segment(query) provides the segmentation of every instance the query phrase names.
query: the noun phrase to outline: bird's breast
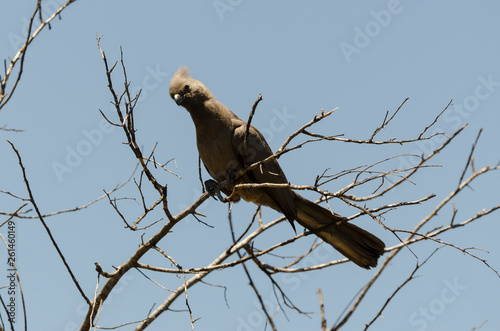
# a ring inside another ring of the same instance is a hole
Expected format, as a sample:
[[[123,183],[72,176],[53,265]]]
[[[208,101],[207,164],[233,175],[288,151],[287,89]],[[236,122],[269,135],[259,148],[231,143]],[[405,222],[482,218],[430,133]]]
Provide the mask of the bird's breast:
[[[228,175],[242,169],[242,165],[239,157],[235,154],[232,143],[232,138],[230,135],[226,135],[222,132],[213,132],[213,134],[207,135],[197,135],[197,144],[200,157],[211,176],[218,181],[222,181],[227,179]]]

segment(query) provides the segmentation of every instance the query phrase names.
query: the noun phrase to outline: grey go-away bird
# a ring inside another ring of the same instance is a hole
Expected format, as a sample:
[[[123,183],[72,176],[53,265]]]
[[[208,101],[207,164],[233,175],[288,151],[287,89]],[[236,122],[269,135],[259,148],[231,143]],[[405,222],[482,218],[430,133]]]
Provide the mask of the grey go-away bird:
[[[216,194],[219,189],[228,196],[230,201],[236,202],[242,198],[247,201],[266,206],[284,214],[294,227],[294,220],[332,246],[351,261],[364,268],[376,267],[378,259],[384,252],[385,245],[379,238],[353,224],[347,222],[345,218],[326,209],[304,198],[287,187],[234,187],[242,183],[255,183],[288,184],[287,179],[276,159],[261,165],[239,177],[232,180],[232,176],[242,169],[267,158],[273,154],[264,137],[255,127],[250,126],[245,145],[246,123],[216,99],[203,83],[190,77],[187,67],[181,67],[174,75],[170,84],[169,94],[177,104],[184,107],[190,114],[196,128],[196,138],[199,154],[208,172],[216,182],[210,180],[205,183],[208,191]],[[218,183],[228,180],[229,186],[219,187]]]

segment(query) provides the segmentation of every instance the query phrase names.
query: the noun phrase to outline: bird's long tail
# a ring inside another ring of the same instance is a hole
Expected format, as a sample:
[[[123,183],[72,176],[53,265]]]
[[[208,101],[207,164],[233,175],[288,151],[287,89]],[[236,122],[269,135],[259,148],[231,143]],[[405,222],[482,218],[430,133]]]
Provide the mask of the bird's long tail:
[[[314,233],[319,237],[332,246],[347,258],[361,267],[368,269],[377,265],[378,258],[384,253],[385,244],[380,239],[368,232],[346,221],[344,217],[333,213],[326,209],[310,201],[295,193],[295,203],[297,210],[297,222]]]

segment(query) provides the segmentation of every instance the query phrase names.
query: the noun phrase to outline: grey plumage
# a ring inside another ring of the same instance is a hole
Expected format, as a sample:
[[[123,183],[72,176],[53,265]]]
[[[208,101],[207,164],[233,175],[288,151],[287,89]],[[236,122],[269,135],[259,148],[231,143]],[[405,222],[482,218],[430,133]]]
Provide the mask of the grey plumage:
[[[190,77],[188,69],[183,67],[176,72],[171,81],[169,93],[176,103],[184,107],[190,114],[195,125],[197,146],[201,158],[209,174],[218,182],[222,182],[240,170],[254,163],[265,159],[273,154],[262,134],[254,127],[250,125],[249,134],[246,138],[246,149],[244,143],[246,131],[246,123],[218,101],[203,83]],[[280,184],[289,183],[276,158],[248,172],[233,183],[232,187],[221,188],[224,193],[231,196],[231,200],[236,202],[241,198],[247,201],[270,207],[284,214],[293,226],[294,220],[317,235],[355,263],[364,268],[376,267],[378,257],[383,254],[385,246],[381,240],[368,232],[346,221],[345,218],[317,205],[294,192],[288,187],[237,188],[233,191],[235,183],[275,183]]]

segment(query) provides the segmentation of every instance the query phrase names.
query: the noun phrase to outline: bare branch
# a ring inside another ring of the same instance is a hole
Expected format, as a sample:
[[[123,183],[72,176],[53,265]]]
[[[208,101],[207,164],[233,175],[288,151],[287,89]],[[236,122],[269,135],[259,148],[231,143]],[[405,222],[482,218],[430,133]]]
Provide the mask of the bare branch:
[[[262,95],[260,93],[258,97],[253,106],[249,115],[248,121],[247,121],[246,125],[244,141],[244,149],[247,149],[247,137],[248,137],[252,119],[253,119],[254,114],[257,107],[257,106],[262,99]]]
[[[453,100],[450,100],[450,101],[447,105],[437,116],[432,123],[423,130],[420,134],[418,138],[418,139],[422,138],[422,137],[428,129],[432,127],[438,120],[441,116],[448,108],[451,104]]]
[[[183,297],[193,330],[196,321],[189,300],[189,288],[203,281],[205,277],[214,271],[241,265],[244,269],[252,289],[260,303],[260,308],[272,330],[277,330],[274,315],[264,303],[260,288],[247,264],[250,259],[270,280],[277,300],[277,311],[286,309],[285,305],[302,314],[306,314],[293,304],[280,286],[274,279],[276,273],[302,273],[329,267],[347,262],[346,258],[300,268],[299,263],[312,254],[323,243],[317,239],[305,250],[295,256],[276,255],[275,250],[288,245],[314,232],[307,231],[261,250],[253,247],[253,240],[283,221],[284,217],[265,223],[258,208],[241,233],[236,234],[229,214],[229,224],[232,240],[228,247],[209,264],[191,268],[184,267],[173,258],[173,254],[158,248],[159,241],[169,234],[177,223],[191,214],[199,221],[197,209],[210,195],[204,192],[197,201],[177,215],[171,215],[168,206],[166,184],[159,183],[149,167],[161,167],[167,170],[164,165],[156,161],[154,153],[156,145],[148,157],[144,157],[136,138],[136,130],[134,124],[135,109],[141,92],[131,96],[122,49],[120,60],[123,78],[123,91],[118,92],[114,89],[111,76],[117,63],[110,67],[97,37],[98,46],[104,63],[108,85],[117,117],[115,126],[121,127],[127,139],[126,144],[134,154],[141,167],[140,179],[135,182],[139,191],[135,199],[142,207],[142,215],[132,224],[126,222],[127,214],[120,215],[128,227],[135,228],[153,210],[161,203],[168,222],[147,240],[141,237],[142,243],[126,261],[109,273],[96,264],[97,273],[106,277],[106,282],[96,294],[81,329],[86,330],[93,325],[100,307],[123,275],[135,268],[152,281],[146,274],[156,272],[182,274],[183,281],[161,304],[150,311],[147,317],[136,326],[136,330],[144,330],[163,313],[169,310],[175,301]],[[475,142],[464,171],[472,169],[472,176],[466,179],[462,175],[460,185],[447,197],[437,204],[434,210],[411,230],[391,229],[382,222],[387,213],[397,208],[419,204],[434,198],[433,194],[411,201],[401,198],[399,202],[364,205],[359,202],[372,201],[393,190],[403,183],[413,183],[411,178],[417,171],[435,166],[427,163],[450,143],[466,126],[462,126],[429,155],[421,155],[417,165],[404,169],[383,170],[389,162],[405,155],[389,157],[370,165],[360,166],[331,175],[325,172],[316,178],[314,185],[301,185],[262,183],[258,184],[236,183],[235,188],[287,187],[297,190],[310,190],[322,195],[316,203],[326,201],[328,209],[331,198],[339,198],[349,205],[359,209],[347,219],[351,220],[366,214],[376,220],[386,229],[395,234],[408,233],[407,238],[401,239],[399,244],[386,248],[386,258],[370,280],[348,306],[346,314],[331,328],[336,331],[348,321],[378,278],[403,247],[407,247],[423,240],[429,240],[452,247],[481,261],[490,268],[486,261],[472,254],[470,248],[462,248],[450,242],[445,242],[437,238],[438,234],[467,224],[500,209],[500,205],[484,210],[467,220],[455,223],[457,209],[453,205],[453,215],[449,226],[440,226],[423,235],[418,231],[465,187],[478,176],[497,169],[489,166],[476,170],[472,156],[476,144]],[[427,140],[444,133],[427,134],[450,104],[437,116],[431,124],[423,129],[417,138],[401,139],[395,138],[383,141],[374,140],[381,130],[386,128],[406,103],[406,98],[394,113],[386,113],[380,126],[376,128],[369,139],[363,140],[334,136],[321,135],[307,131],[314,124],[333,114],[334,110],[315,115],[313,119],[291,134],[274,154],[243,169],[233,176],[233,181],[265,163],[276,159],[307,144],[325,140],[349,142],[369,145],[400,144]],[[174,264],[169,269],[142,263],[141,258],[153,248]],[[328,191],[324,185],[343,176],[353,177],[351,183],[334,193]],[[392,293],[367,327],[376,321],[401,288],[412,280],[416,270],[426,261],[418,265],[408,279]],[[258,96],[247,121],[245,137],[249,135],[252,119],[262,96]],[[146,195],[145,182],[149,182],[159,195],[151,203]],[[320,289],[321,328],[326,330],[326,320],[322,294]],[[372,185],[366,196],[359,196],[352,194],[357,188],[363,188]],[[310,138],[291,146],[292,140],[302,133]],[[202,183],[201,163],[199,159],[199,178]],[[276,259],[283,262],[274,263],[264,257]],[[228,204],[230,212],[233,204]],[[149,180],[143,182],[143,176]]]
[[[491,171],[500,169],[500,166],[494,167],[487,166],[475,172],[468,178],[460,183],[458,187],[453,191],[439,203],[437,205],[428,216],[418,223],[410,233],[408,237],[404,239],[402,243],[392,247],[386,248],[386,251],[391,252],[386,258],[375,274],[360,293],[344,318],[337,323],[331,330],[337,330],[347,322],[364,298],[371,287],[378,278],[387,267],[392,259],[399,253],[401,249],[413,243],[424,239],[423,237],[413,238],[421,227],[431,220],[443,207],[465,187],[476,178],[481,175]],[[440,228],[431,233],[426,236],[433,237],[442,232],[458,227],[463,226],[495,211],[500,209],[500,205],[496,205],[488,210],[484,210],[478,213],[474,216],[458,224],[451,222],[449,226]],[[441,146],[436,150],[441,150],[455,136],[465,127],[462,127]],[[435,152],[430,155],[437,153]]]
[[[316,123],[329,116],[334,113],[334,111],[338,109],[339,108],[336,108],[326,113],[322,110],[320,115],[315,114],[314,118],[309,122],[304,125],[289,136],[282,145],[276,152],[275,155],[279,154],[285,151],[286,146],[296,137],[300,134],[307,132],[304,130]]]
[[[406,102],[407,100],[408,102],[409,98],[406,98],[400,105],[390,118],[388,120],[387,117],[389,112],[387,111],[386,115],[383,121],[381,126],[380,126],[374,131],[369,140],[369,141],[373,141],[374,137],[387,125],[389,124],[389,123],[396,115]]]
[[[36,8],[31,17],[29,22],[26,40],[23,46],[18,51],[11,61],[8,68],[5,73],[3,80],[0,76],[0,111],[6,103],[7,104],[17,87],[23,72],[25,56],[27,52],[28,47],[45,26],[49,25],[52,20],[56,17],[68,6],[77,0],[69,0],[53,13],[49,18],[44,21],[41,18],[41,1],[38,0]],[[19,61],[19,70],[13,86],[9,92],[6,91],[7,83],[12,73],[12,72],[18,61]],[[39,12],[41,23],[35,31],[31,34],[34,20],[37,14]]]
[[[78,282],[67,262],[65,258],[55,240],[50,230],[46,224],[38,207],[33,196],[26,174],[24,166],[20,155],[18,151],[12,143],[8,139],[7,141],[11,146],[17,156],[20,167],[22,171],[23,177],[30,199],[30,201],[34,208],[41,222],[50,238],[53,245],[57,251],[61,259],[72,279],[74,283],[81,295],[88,304],[90,304],[90,301],[83,291]]]
[[[61,214],[79,211],[87,208],[91,206],[107,196],[107,194],[110,194],[120,189],[126,185],[132,178],[137,169],[139,164],[137,164],[131,175],[127,180],[122,183],[117,185],[111,190],[106,194],[106,193],[92,201],[84,205],[75,207],[73,208],[67,209],[41,215],[44,218]],[[16,217],[22,219],[37,219],[39,215],[29,216],[24,215],[20,214],[17,214]],[[23,199],[11,194],[7,192],[0,191],[1,193],[5,193],[11,195],[24,201],[29,201],[29,199]],[[12,216],[13,214],[0,211],[0,215],[5,215]],[[24,213],[31,211],[29,210]]]
[[[459,179],[458,183],[459,185],[462,181],[466,173],[469,166],[473,161],[473,155],[478,141],[482,132],[482,129],[480,129],[473,144],[465,166],[463,171]],[[474,172],[475,172],[474,168],[473,171]]]
[[[359,201],[370,200],[383,195],[388,192],[392,190],[396,187],[402,183],[406,181],[420,169],[424,164],[426,162],[435,156],[449,144],[457,135],[461,133],[463,129],[468,125],[466,124],[453,133],[445,142],[426,157],[422,156],[421,160],[409,173],[399,180],[385,188],[385,189],[379,192],[366,197],[364,197],[360,200],[353,196],[343,194],[349,186],[338,191],[336,194],[342,195],[348,199],[353,200]]]
[[[382,313],[389,303],[403,287],[407,284],[412,280],[416,278],[415,273],[437,252],[439,248],[438,248],[431,253],[421,264],[417,263],[414,269],[408,278],[400,285],[396,289],[389,297],[376,315],[365,327],[365,331],[377,320],[377,318],[382,316]]]
[[[321,317],[321,327],[323,331],[326,331],[327,326],[327,322],[326,322],[324,305],[322,292],[320,287],[318,290],[318,291],[320,307]]]

